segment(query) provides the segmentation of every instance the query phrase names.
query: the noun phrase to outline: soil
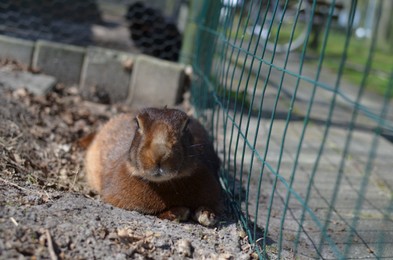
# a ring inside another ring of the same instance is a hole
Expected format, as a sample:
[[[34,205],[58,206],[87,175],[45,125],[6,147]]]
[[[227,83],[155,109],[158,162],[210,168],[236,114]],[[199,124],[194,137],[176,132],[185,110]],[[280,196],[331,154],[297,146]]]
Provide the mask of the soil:
[[[59,84],[54,90],[44,96],[35,96],[24,89],[10,90],[0,85],[0,259],[26,258],[39,259],[180,259],[188,258],[207,259],[248,259],[254,256],[236,221],[229,212],[215,228],[207,228],[193,222],[177,223],[159,219],[153,216],[143,215],[136,212],[123,210],[104,203],[90,191],[84,179],[83,161],[84,155],[83,138],[96,130],[113,115],[131,110],[123,105],[104,105],[83,100],[79,94],[77,88],[70,87],[66,88]]]

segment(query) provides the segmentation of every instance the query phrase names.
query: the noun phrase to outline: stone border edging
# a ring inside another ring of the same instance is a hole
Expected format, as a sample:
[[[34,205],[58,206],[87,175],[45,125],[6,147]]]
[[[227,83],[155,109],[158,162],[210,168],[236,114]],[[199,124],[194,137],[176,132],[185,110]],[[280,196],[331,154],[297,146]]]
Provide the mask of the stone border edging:
[[[91,46],[85,48],[71,45],[41,40],[31,41],[0,35],[0,58],[6,58],[18,61],[55,78],[59,82],[69,85],[78,85],[82,95],[89,99],[98,91],[106,93],[112,102],[119,102],[123,101],[134,106],[155,106],[174,105],[180,101],[185,87],[185,65],[162,60],[144,55],[137,55],[121,51]]]

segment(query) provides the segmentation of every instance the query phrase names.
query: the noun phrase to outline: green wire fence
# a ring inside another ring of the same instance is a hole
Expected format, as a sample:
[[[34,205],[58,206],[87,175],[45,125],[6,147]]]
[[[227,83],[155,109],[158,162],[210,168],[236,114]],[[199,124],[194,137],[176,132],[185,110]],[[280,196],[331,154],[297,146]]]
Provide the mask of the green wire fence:
[[[190,19],[186,28],[182,54],[183,62],[192,64],[194,76],[191,92],[197,115],[212,132],[217,150],[222,160],[221,180],[225,189],[253,248],[261,258],[315,258],[330,259],[393,258],[393,108],[389,105],[393,94],[393,36],[391,15],[393,8],[391,1],[308,1],[297,0],[202,1],[193,0],[190,5]]]

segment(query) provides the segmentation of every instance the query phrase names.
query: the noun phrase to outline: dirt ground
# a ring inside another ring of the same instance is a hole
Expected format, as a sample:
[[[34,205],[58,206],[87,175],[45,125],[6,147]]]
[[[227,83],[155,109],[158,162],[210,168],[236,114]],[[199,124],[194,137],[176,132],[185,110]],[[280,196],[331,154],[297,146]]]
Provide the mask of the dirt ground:
[[[37,259],[180,259],[188,258],[205,259],[247,259],[255,257],[237,223],[229,213],[222,220],[216,228],[207,228],[192,222],[184,223],[176,223],[113,207],[100,201],[99,197],[91,193],[84,180],[83,160],[84,150],[80,145],[81,138],[93,132],[113,115],[128,111],[128,107],[117,105],[103,105],[86,101],[80,97],[76,88],[65,88],[58,84],[53,91],[42,97],[33,95],[24,89],[10,90],[0,85],[0,259],[26,258]]]

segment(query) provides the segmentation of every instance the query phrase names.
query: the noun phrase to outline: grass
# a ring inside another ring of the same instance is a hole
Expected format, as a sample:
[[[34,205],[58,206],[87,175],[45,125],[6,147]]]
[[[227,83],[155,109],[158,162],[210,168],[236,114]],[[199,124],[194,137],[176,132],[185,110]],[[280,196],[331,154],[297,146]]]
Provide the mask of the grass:
[[[353,84],[360,86],[365,74],[366,65],[370,49],[371,43],[371,39],[359,39],[352,36],[348,49],[347,56],[346,65],[343,72],[343,78]],[[384,96],[387,90],[392,66],[393,57],[393,53],[377,46],[371,64],[371,70],[367,77],[366,83],[366,89],[377,94]],[[345,34],[336,30],[332,30],[330,33],[325,51],[325,57],[324,66],[334,71],[338,71],[343,53],[346,36]],[[393,99],[393,91],[390,90],[389,97]]]
[[[385,46],[382,48],[378,44],[373,57],[370,72],[367,77],[365,84],[368,91],[384,96],[386,95],[387,90],[392,71],[393,51]],[[343,79],[354,85],[360,86],[363,80],[366,65],[371,44],[371,39],[359,39],[352,35],[351,37],[347,55],[346,65],[343,72]],[[325,60],[323,66],[335,72],[338,71],[343,53],[346,36],[342,31],[333,28],[330,32],[325,53]],[[279,41],[289,39],[291,26],[283,26],[280,31]],[[234,18],[233,25],[231,32],[230,40],[234,41],[235,38],[236,28],[239,23],[239,18],[237,14]],[[240,34],[237,38],[243,38],[244,42],[251,41],[251,35],[246,33],[242,34],[245,24],[241,24]],[[316,50],[312,50],[309,46],[307,52],[312,56],[319,54]],[[309,60],[310,65],[314,65],[318,62],[315,60]],[[388,91],[389,98],[393,98],[393,91]],[[323,31],[319,37],[322,42]],[[299,33],[300,28],[297,28],[296,33]],[[274,27],[272,33],[274,36]],[[314,38],[312,34],[310,38]],[[256,41],[254,36],[254,41]]]

